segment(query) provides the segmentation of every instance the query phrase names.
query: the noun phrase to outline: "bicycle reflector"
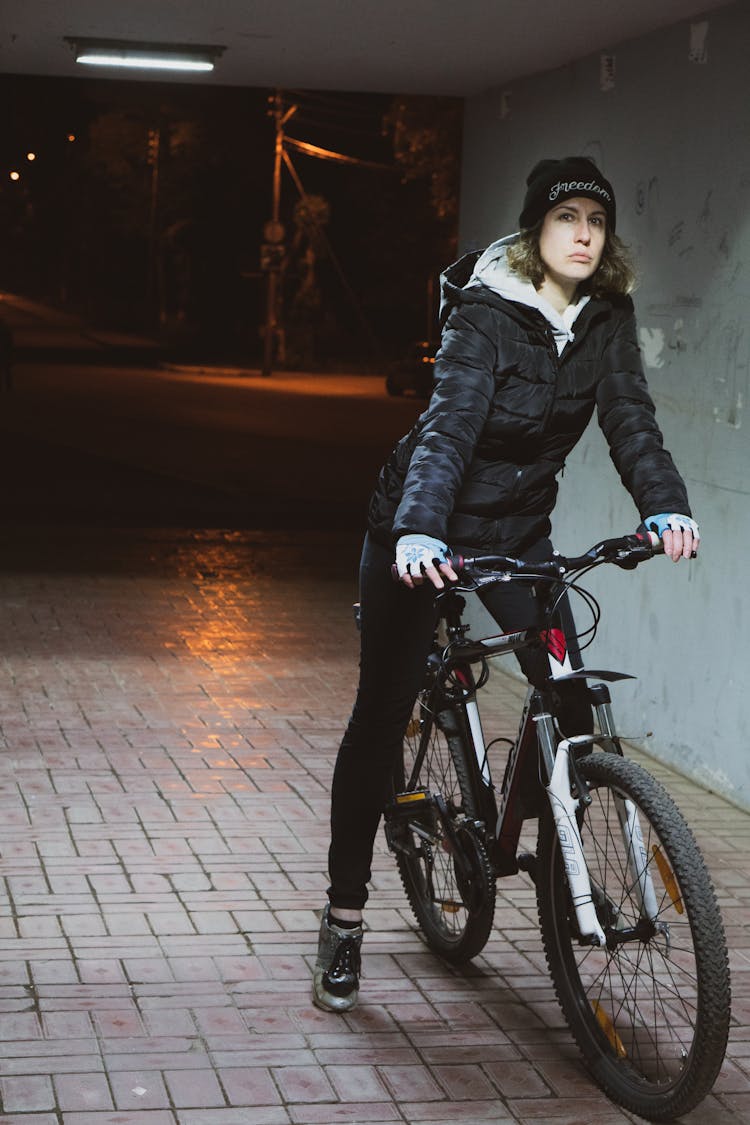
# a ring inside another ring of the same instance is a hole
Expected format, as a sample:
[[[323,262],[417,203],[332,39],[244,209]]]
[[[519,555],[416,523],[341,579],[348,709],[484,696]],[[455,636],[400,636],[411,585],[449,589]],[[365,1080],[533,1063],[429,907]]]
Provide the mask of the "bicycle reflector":
[[[658,845],[652,845],[652,850],[655,861],[666,889],[678,914],[684,914],[684,907],[677,883],[672,870],[667,860]]]
[[[425,790],[415,790],[396,794],[395,798],[396,804],[401,806],[418,802],[423,802],[429,799],[429,793]]]
[[[618,1034],[610,1017],[604,1008],[597,1000],[592,1000],[592,1008],[597,1020],[612,1047],[620,1058],[627,1058],[627,1052],[621,1039]]]

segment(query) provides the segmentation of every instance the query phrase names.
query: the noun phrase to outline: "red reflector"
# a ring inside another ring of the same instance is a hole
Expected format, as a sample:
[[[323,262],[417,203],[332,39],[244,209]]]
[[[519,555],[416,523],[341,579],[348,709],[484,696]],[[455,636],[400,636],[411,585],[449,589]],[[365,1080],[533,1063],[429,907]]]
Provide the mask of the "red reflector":
[[[541,635],[548,651],[559,663],[563,663],[567,652],[566,640],[563,632],[559,629],[552,629],[547,631],[543,631]]]

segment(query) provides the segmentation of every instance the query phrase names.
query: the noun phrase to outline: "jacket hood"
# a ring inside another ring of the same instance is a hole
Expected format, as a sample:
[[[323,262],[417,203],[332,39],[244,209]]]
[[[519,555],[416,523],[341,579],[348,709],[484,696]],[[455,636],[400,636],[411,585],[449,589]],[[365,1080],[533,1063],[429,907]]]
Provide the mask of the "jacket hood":
[[[489,294],[493,294],[507,301],[541,313],[553,330],[559,349],[574,338],[572,325],[590,300],[589,295],[584,295],[560,313],[536,291],[532,283],[510,270],[507,263],[507,248],[518,240],[519,234],[513,234],[495,241],[487,249],[466,255],[447,269],[441,276],[441,305],[440,312],[442,325],[453,305],[465,301],[480,300],[487,303]]]

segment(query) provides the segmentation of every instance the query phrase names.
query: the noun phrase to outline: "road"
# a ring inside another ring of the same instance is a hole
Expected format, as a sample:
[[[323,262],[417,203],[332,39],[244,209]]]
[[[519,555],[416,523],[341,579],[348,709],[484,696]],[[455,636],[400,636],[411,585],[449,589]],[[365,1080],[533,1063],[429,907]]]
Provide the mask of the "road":
[[[366,501],[381,462],[396,439],[412,425],[422,403],[388,398],[381,378],[325,375],[261,377],[88,363],[22,362],[14,367],[14,389],[0,400],[0,470],[7,485],[0,496],[0,513],[7,522],[105,523],[111,525],[345,528],[363,526]]]

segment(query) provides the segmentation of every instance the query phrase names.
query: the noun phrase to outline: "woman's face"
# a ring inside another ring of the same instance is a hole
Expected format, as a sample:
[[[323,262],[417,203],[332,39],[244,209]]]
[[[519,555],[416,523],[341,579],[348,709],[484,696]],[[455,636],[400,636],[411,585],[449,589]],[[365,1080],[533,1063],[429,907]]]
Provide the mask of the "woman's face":
[[[539,250],[547,278],[566,289],[576,286],[593,275],[599,266],[604,248],[606,228],[606,213],[598,201],[582,197],[573,197],[554,207],[545,215],[539,238]]]

